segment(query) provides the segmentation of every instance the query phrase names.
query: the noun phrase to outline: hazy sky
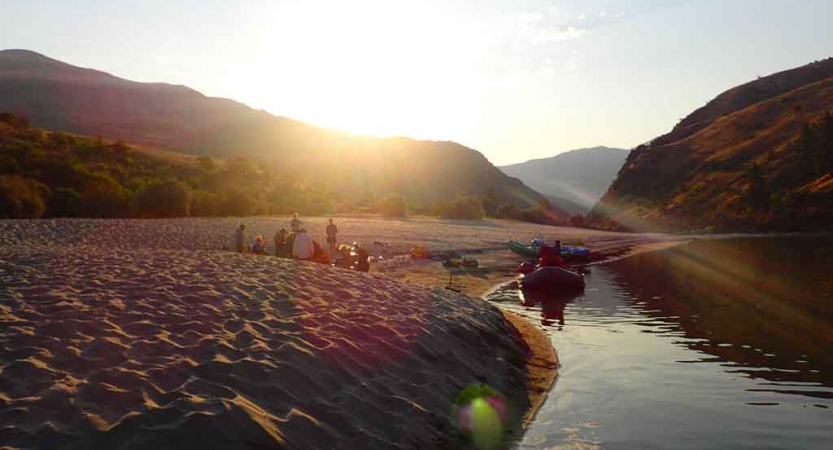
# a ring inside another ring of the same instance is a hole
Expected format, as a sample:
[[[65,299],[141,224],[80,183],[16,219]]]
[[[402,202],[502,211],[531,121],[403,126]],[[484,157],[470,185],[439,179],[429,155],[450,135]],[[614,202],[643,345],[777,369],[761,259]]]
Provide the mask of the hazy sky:
[[[496,165],[549,156],[574,148],[603,145],[629,148],[665,133],[681,118],[727,88],[767,74],[833,55],[833,0],[778,1],[774,0],[555,0],[411,0],[142,0],[0,0],[0,48],[27,48],[73,64],[103,70],[128,79],[186,84],[208,95],[231,98],[276,114],[362,134],[397,135],[457,141],[480,150]]]

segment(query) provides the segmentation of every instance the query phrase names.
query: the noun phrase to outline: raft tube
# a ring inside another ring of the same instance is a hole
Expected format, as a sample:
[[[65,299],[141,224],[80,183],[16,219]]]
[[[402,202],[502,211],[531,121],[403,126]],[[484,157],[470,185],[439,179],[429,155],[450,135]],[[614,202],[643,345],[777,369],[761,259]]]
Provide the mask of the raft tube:
[[[512,240],[507,243],[509,249],[515,253],[523,256],[530,257],[537,257],[538,249],[537,247],[522,244],[516,241]]]
[[[513,240],[507,243],[508,248],[515,253],[527,257],[537,257],[538,251],[538,247],[530,245],[525,245]],[[584,247],[562,246],[561,257],[566,259],[571,258],[584,258],[590,256],[590,250]]]
[[[519,284],[522,289],[538,290],[563,289],[583,289],[585,285],[584,276],[578,273],[561,267],[541,267],[528,274],[519,277]]]

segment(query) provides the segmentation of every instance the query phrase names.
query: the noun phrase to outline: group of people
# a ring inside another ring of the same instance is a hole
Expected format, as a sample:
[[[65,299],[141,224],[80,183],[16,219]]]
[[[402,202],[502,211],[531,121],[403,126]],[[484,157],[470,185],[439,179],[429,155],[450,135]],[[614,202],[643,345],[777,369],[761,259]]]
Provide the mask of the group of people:
[[[328,262],[336,255],[338,228],[330,218],[326,230],[327,250],[322,249],[307,232],[296,212],[290,222],[288,230],[282,227],[274,236],[275,256],[287,258],[296,258],[306,260],[316,260],[322,262]],[[235,250],[240,253],[265,254],[267,244],[262,235],[256,235],[251,243],[247,243],[246,234],[246,228],[244,224],[240,224],[235,233]]]

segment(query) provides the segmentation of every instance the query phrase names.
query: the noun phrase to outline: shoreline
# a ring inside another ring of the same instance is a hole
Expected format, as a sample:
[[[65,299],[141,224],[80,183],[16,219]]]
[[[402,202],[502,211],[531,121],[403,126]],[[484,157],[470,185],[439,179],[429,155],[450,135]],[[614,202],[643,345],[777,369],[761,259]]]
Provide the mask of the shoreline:
[[[550,336],[531,322],[482,299],[490,290],[514,278],[517,265],[524,259],[505,248],[506,236],[523,239],[545,235],[547,239],[582,240],[582,230],[501,223],[455,224],[426,221],[401,223],[396,227],[384,221],[343,221],[344,232],[368,244],[380,263],[372,265],[371,275],[337,271],[320,265],[260,256],[219,252],[238,220],[130,221],[132,220],[0,221],[0,233],[10,244],[2,249],[9,262],[0,272],[20,302],[30,297],[54,299],[36,305],[61,309],[62,315],[44,314],[22,317],[23,323],[41,327],[45,336],[63,336],[71,326],[82,326],[94,340],[76,342],[82,356],[59,346],[41,354],[51,369],[18,361],[19,370],[70,374],[82,384],[77,393],[62,393],[63,397],[106,395],[114,401],[82,403],[79,408],[114,427],[127,417],[131,423],[157,420],[157,415],[172,408],[168,393],[186,390],[210,401],[178,405],[193,412],[222,407],[243,421],[231,429],[254,436],[261,432],[245,418],[261,416],[248,402],[262,403],[263,411],[282,411],[291,406],[323,423],[337,423],[353,431],[356,439],[367,439],[360,429],[389,426],[376,412],[394,408],[391,397],[419,406],[424,431],[436,432],[438,423],[429,411],[443,410],[443,403],[458,387],[450,381],[471,379],[475,372],[500,391],[519,400],[520,433],[533,421],[558,375],[558,357]],[[304,397],[265,396],[249,387],[280,372],[289,380],[313,366],[322,368],[314,382],[336,393],[345,380],[360,380],[365,369],[382,360],[389,366],[374,396],[358,387],[343,396],[336,412]],[[594,264],[675,245],[688,240],[664,235],[593,233],[583,239],[595,254],[581,265]],[[119,388],[100,393],[95,385],[84,382],[91,374],[77,361],[101,353],[104,346],[114,359],[98,369]],[[477,268],[446,268],[436,259],[413,259],[408,254],[411,245],[422,243],[434,258],[447,254],[464,255],[478,259]],[[282,413],[268,420],[291,441],[307,436],[310,421],[288,424]],[[228,384],[227,375],[233,369],[241,383],[222,395],[208,389],[211,383]],[[437,383],[441,396],[410,391],[428,380]],[[154,403],[138,402],[137,383],[153,383],[147,390]],[[353,422],[341,416],[356,407],[355,398],[367,415]],[[189,384],[162,377],[165,373],[196,376]],[[266,221],[251,224],[252,231],[265,231],[280,224]],[[89,320],[110,319],[109,327],[87,329]],[[117,368],[125,364],[141,379],[130,381]],[[95,429],[86,434],[101,440],[110,429]],[[101,236],[119,236],[112,246],[101,246]],[[170,354],[189,354],[185,364],[170,359]],[[26,392],[38,393],[42,386],[25,384]],[[188,422],[187,430],[200,430],[205,424]],[[325,219],[308,219],[314,231]],[[483,358],[482,354],[496,351],[499,358]],[[233,406],[228,404],[230,394],[238,395]],[[413,367],[423,365],[431,370],[413,371]],[[129,435],[129,427],[115,427]]]
[[[530,354],[526,362],[527,377],[526,385],[530,408],[522,415],[522,426],[524,431],[534,419],[558,377],[558,369],[560,365],[556,349],[551,340],[549,335],[528,320],[515,313],[500,309],[504,316],[518,331],[524,341],[530,349]],[[642,253],[665,250],[691,241],[691,238],[686,240],[657,242],[638,245],[628,248],[620,255],[595,261],[587,265],[601,265]],[[480,298],[484,298],[487,294],[507,282],[507,280],[502,283],[495,285],[485,294]]]
[[[450,275],[454,273],[455,281],[454,287],[464,294],[484,300],[489,293],[512,280],[515,276],[514,268],[522,259],[514,258],[508,250],[486,251],[475,256],[487,264],[477,269],[454,268],[449,269],[434,261],[428,261],[390,272],[385,274],[409,283],[439,288],[444,287]],[[521,423],[524,431],[533,420],[558,377],[559,362],[556,349],[548,334],[531,322],[512,312],[497,308],[503,315],[506,321],[514,327],[529,350],[525,364],[527,397],[529,406],[522,416]],[[663,250],[689,242],[695,238],[689,237],[677,238],[632,244],[625,240],[618,243],[610,243],[593,258],[580,266],[601,265],[642,253]]]
[[[524,413],[521,420],[524,431],[535,418],[539,409],[546,399],[558,376],[559,361],[557,351],[548,334],[520,315],[501,309],[501,312],[509,323],[515,327],[530,350],[530,353],[526,361],[526,388],[529,401],[529,408]],[[611,257],[592,262],[587,265],[600,265],[642,253],[667,249],[689,241],[688,240],[680,241],[660,242],[638,245],[628,248],[619,256]],[[480,297],[484,298],[490,292],[509,281],[504,279],[504,282],[494,285]]]
[[[509,311],[500,310],[504,317],[517,331],[530,350],[525,364],[526,378],[526,389],[529,406],[521,418],[522,429],[526,429],[529,424],[533,421],[540,407],[545,400],[558,375],[559,362],[556,351],[547,334],[522,317]]]

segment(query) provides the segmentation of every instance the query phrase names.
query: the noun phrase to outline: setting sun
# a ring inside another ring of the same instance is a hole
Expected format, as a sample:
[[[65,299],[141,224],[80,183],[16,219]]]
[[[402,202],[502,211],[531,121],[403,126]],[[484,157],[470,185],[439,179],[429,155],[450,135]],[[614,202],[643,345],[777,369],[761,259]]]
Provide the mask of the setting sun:
[[[478,66],[478,49],[465,43],[465,31],[456,26],[452,10],[377,0],[357,2],[303,2],[272,5],[257,13],[255,29],[260,30],[247,54],[260,70],[253,71],[250,96],[257,104],[274,111],[291,111],[294,117],[314,123],[356,133],[374,135],[401,135],[450,139],[460,133],[464,135],[476,125],[482,105],[475,94]]]
[[[833,441],[833,277],[833,39],[832,0],[233,0],[54,1],[0,0],[0,124],[0,449],[398,450],[717,449],[829,450]]]

